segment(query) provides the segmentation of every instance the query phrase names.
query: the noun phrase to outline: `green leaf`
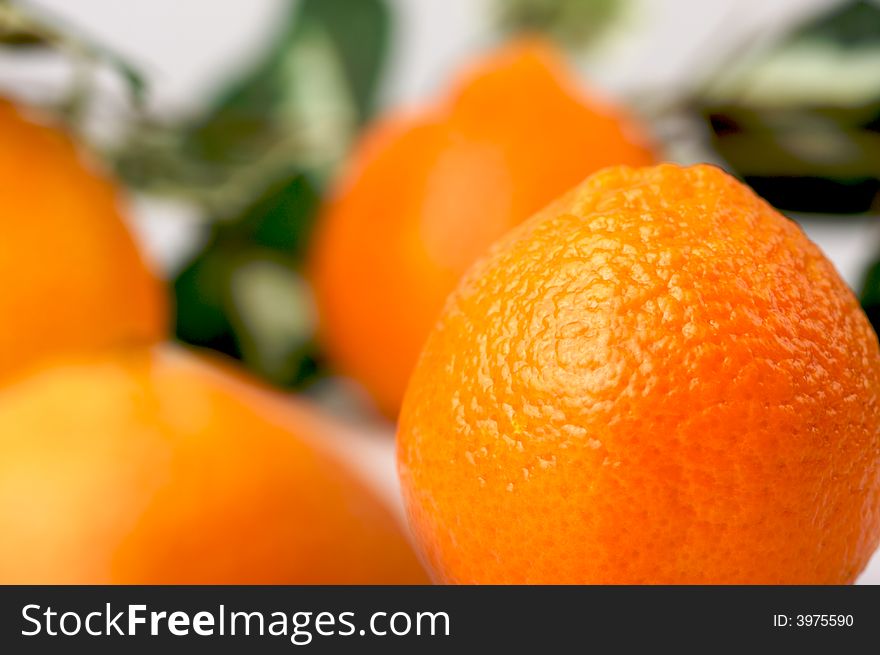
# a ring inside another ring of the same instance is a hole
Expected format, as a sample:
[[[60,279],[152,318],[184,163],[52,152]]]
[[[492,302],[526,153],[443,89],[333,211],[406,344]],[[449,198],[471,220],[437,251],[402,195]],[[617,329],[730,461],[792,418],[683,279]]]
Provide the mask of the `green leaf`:
[[[794,33],[793,38],[801,40],[820,40],[833,42],[843,48],[854,48],[871,47],[880,44],[880,5],[871,0],[852,0],[832,9],[818,20],[813,21]]]
[[[876,260],[869,268],[866,272],[860,296],[863,305],[880,307],[880,260]]]
[[[275,250],[295,260],[299,259],[305,252],[320,199],[317,188],[305,175],[295,174],[281,178],[268,186],[234,223],[223,227],[230,232],[235,233],[236,237],[254,244]]]
[[[845,214],[863,213],[875,207],[880,191],[880,5],[864,0],[853,0],[836,6],[786,33],[771,48],[737,53],[737,57],[716,73],[695,103],[709,124],[713,147],[726,164],[776,207],[788,211]]]
[[[340,157],[354,133],[355,126],[366,118],[372,109],[390,30],[390,14],[383,0],[303,0],[293,6],[280,33],[259,63],[220,95],[211,111],[192,126],[186,142],[193,153],[210,161],[228,164],[243,164],[259,153],[286,148],[291,161],[312,165],[315,159]]]
[[[266,251],[256,249],[249,252],[249,257],[240,261],[235,267],[230,283],[232,309],[231,316],[242,351],[242,359],[249,368],[275,384],[290,386],[302,381],[304,370],[311,370],[312,339],[317,321],[308,285],[285,260]]]
[[[826,110],[821,108],[755,109],[733,106],[713,107],[707,117],[713,129],[715,147],[735,168],[745,174],[798,176],[808,175],[838,179],[851,178],[880,177],[880,133],[866,126],[870,116],[880,116],[880,103],[866,112],[864,107],[850,112],[842,109]]]
[[[291,260],[274,250],[246,243],[224,244],[215,240],[212,245],[195,259],[174,282],[177,309],[175,335],[182,342],[219,351],[241,360],[254,374],[283,387],[300,385],[318,373],[318,352],[314,340],[317,319],[309,288]]]
[[[57,40],[57,35],[53,29],[38,21],[20,8],[7,2],[0,2],[0,45],[16,47],[35,47],[50,48],[55,47]]]
[[[506,33],[543,33],[569,47],[580,48],[593,45],[621,15],[627,0],[496,0],[495,5],[500,29]]]
[[[869,267],[865,274],[860,297],[861,303],[864,310],[874,328],[875,332],[880,333],[880,259],[876,259]]]
[[[853,0],[837,6],[784,35],[769,49],[738,52],[736,60],[729,62],[713,76],[701,95],[711,103],[720,104],[740,103],[756,107],[794,107],[807,105],[818,106],[856,107],[880,100],[880,5],[866,0]]]
[[[302,0],[295,4],[263,57],[248,73],[228,87],[204,115],[182,126],[159,126],[134,132],[127,146],[115,158],[118,168],[141,187],[193,200],[215,219],[207,246],[176,279],[177,309],[176,335],[181,341],[217,349],[241,359],[249,369],[278,385],[299,385],[319,373],[318,351],[314,343],[315,318],[307,286],[299,273],[320,199],[321,182],[345,154],[359,125],[372,111],[391,24],[389,12],[383,0]]]
[[[27,49],[48,49],[53,47],[52,43],[45,37],[29,30],[5,29],[0,24],[0,46]]]
[[[220,246],[214,241],[179,274],[173,285],[176,309],[175,334],[180,341],[202,347],[210,348],[237,358],[241,358],[241,349],[229,318],[228,288],[235,260],[235,253],[229,248]]]
[[[304,175],[291,173],[268,184],[253,203],[237,215],[215,222],[206,248],[183,270],[174,283],[177,310],[176,335],[183,342],[214,349],[240,359],[251,371],[275,384],[289,386],[300,385],[318,373],[317,352],[314,342],[316,317],[308,287],[298,271],[319,203],[319,196],[313,183]]]
[[[84,71],[91,75],[100,64],[104,64],[122,79],[130,94],[133,104],[138,108],[142,107],[147,85],[137,68],[120,55],[51,14],[23,3],[13,3],[0,0],[0,45],[22,48],[52,49],[71,58],[82,66]],[[74,88],[71,94],[86,93],[91,90]]]
[[[391,13],[383,0],[302,0],[301,19],[306,26],[311,25],[324,31],[336,47],[340,63],[351,90],[361,120],[367,118],[373,110],[380,75],[386,55],[391,29]]]
[[[880,109],[876,106],[872,112],[861,108],[851,111],[841,108],[801,108],[759,109],[729,105],[707,108],[706,118],[711,128],[711,143],[718,155],[761,196],[778,208],[789,211],[837,214],[855,214],[867,211],[874,205],[880,191],[880,133],[870,128],[869,117]]]

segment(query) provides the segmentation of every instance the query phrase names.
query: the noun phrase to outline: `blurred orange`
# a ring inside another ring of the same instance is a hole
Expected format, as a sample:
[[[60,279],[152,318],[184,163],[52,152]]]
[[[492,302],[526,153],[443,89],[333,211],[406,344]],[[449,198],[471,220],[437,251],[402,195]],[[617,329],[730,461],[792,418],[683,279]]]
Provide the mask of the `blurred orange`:
[[[332,427],[304,403],[292,405],[228,371],[177,350],[160,348],[72,359],[36,371],[0,391],[0,583],[422,583],[426,577],[392,516],[357,478],[340,465],[324,444]]]
[[[877,338],[855,298],[829,262],[800,229],[735,180],[716,168],[664,166],[637,169],[617,167],[600,172],[500,241],[462,280],[425,346],[406,395],[399,428],[399,468],[411,523],[437,580],[458,583],[718,583],[852,583],[880,541],[880,353]]]
[[[166,301],[161,284],[146,268],[120,216],[115,187],[86,161],[68,136],[25,115],[24,111],[0,99],[0,279],[4,280],[0,296],[0,382],[49,354],[74,350],[99,348],[112,344],[158,340],[166,333]]]
[[[388,416],[395,416],[416,357],[445,299],[467,267],[496,238],[593,171],[613,163],[648,164],[655,158],[641,129],[619,109],[586,94],[552,47],[537,40],[522,40],[509,45],[477,61],[460,75],[450,92],[434,106],[410,115],[392,115],[369,130],[351,159],[318,228],[313,270],[324,344],[340,370],[361,382]]]

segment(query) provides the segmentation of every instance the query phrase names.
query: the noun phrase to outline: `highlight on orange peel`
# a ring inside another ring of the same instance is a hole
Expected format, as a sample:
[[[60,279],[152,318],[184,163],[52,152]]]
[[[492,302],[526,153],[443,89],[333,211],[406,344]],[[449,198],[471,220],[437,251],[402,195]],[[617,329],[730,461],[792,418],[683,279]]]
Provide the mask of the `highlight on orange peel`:
[[[399,424],[398,462],[409,518],[422,552],[436,581],[451,583],[851,583],[866,564],[880,540],[880,358],[877,338],[856,300],[828,260],[803,232],[743,185],[713,166],[615,167],[601,171],[498,242],[468,273],[448,302],[421,355],[406,396]]]
[[[446,298],[468,266],[498,237],[596,170],[617,163],[640,165],[653,163],[654,155],[642,128],[622,110],[587,92],[551,45],[537,40],[520,40],[483,56],[458,74],[450,89],[430,106],[411,113],[394,113],[367,130],[337,183],[317,228],[312,273],[320,313],[322,342],[340,371],[361,382],[387,416],[396,416],[407,381],[419,351]]]
[[[349,584],[424,583],[426,576],[389,510],[327,448],[329,423],[303,402],[293,404],[216,365],[167,346],[60,360],[0,389],[0,583],[103,584],[235,584],[244,583]]]
[[[65,133],[34,118],[26,111],[0,98],[0,279],[4,280],[0,296],[0,382],[6,381],[50,355],[85,350],[98,350],[112,345],[151,342],[161,339],[166,333],[167,303],[162,285],[146,266],[120,214],[118,192],[112,183],[93,167]]]

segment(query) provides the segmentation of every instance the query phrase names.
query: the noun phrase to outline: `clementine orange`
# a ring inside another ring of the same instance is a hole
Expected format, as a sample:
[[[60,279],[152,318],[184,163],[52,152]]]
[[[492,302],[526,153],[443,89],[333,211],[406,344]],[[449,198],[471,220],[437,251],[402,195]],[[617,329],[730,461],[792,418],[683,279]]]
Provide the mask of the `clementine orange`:
[[[353,474],[341,465],[325,443],[330,424],[302,402],[291,405],[237,375],[177,350],[157,348],[58,360],[0,389],[0,583],[423,583],[426,577],[392,515]]]
[[[852,583],[880,540],[880,351],[877,339],[853,295],[821,252],[801,231],[744,186],[713,166],[614,167],[600,172],[500,240],[459,284],[426,344],[407,391],[399,426],[398,463],[410,520],[434,576],[442,582],[469,583]]]
[[[413,364],[445,298],[472,261],[499,236],[597,169],[614,163],[647,164],[654,158],[640,127],[621,110],[586,92],[549,44],[523,39],[490,54],[462,72],[446,96],[422,111],[393,114],[367,131],[338,182],[318,225],[312,274],[320,313],[322,342],[341,371],[360,381],[387,415],[395,417]]]
[[[0,279],[4,280],[0,296],[0,381],[5,380],[48,355],[80,349],[91,350],[112,344],[157,340],[165,333],[166,301],[160,284],[146,267],[120,215],[116,190],[111,182],[97,171],[64,133],[33,118],[9,102],[0,100]]]

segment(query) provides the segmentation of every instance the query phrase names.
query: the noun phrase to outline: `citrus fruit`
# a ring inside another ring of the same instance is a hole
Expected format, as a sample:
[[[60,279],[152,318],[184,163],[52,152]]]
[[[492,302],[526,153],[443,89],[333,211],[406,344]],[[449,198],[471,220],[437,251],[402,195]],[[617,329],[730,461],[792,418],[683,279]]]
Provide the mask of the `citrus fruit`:
[[[180,351],[158,348],[55,361],[0,390],[0,583],[228,583],[423,583],[425,575],[391,514],[325,445],[330,425],[306,404],[290,404],[231,372]]]
[[[394,113],[368,130],[339,178],[317,227],[312,274],[321,320],[322,343],[340,371],[361,382],[387,416],[396,416],[411,369],[444,301],[468,266],[499,236],[599,168],[615,163],[650,164],[654,158],[638,125],[618,108],[586,93],[552,47],[536,40],[521,40],[483,57],[462,72],[445,96],[422,110]]]
[[[398,464],[411,524],[433,574],[439,581],[463,583],[849,583],[863,568],[880,539],[880,360],[878,341],[855,298],[823,254],[801,231],[744,186],[713,166],[614,167],[600,172],[500,240],[460,283],[427,341],[407,392],[399,424]]]
[[[91,165],[66,134],[53,127],[42,124],[12,104],[0,98],[0,277],[3,281],[0,304],[0,383],[50,354],[82,349],[93,350],[113,344],[157,340],[165,332],[166,302],[160,283],[148,270],[121,218],[115,186]]]

